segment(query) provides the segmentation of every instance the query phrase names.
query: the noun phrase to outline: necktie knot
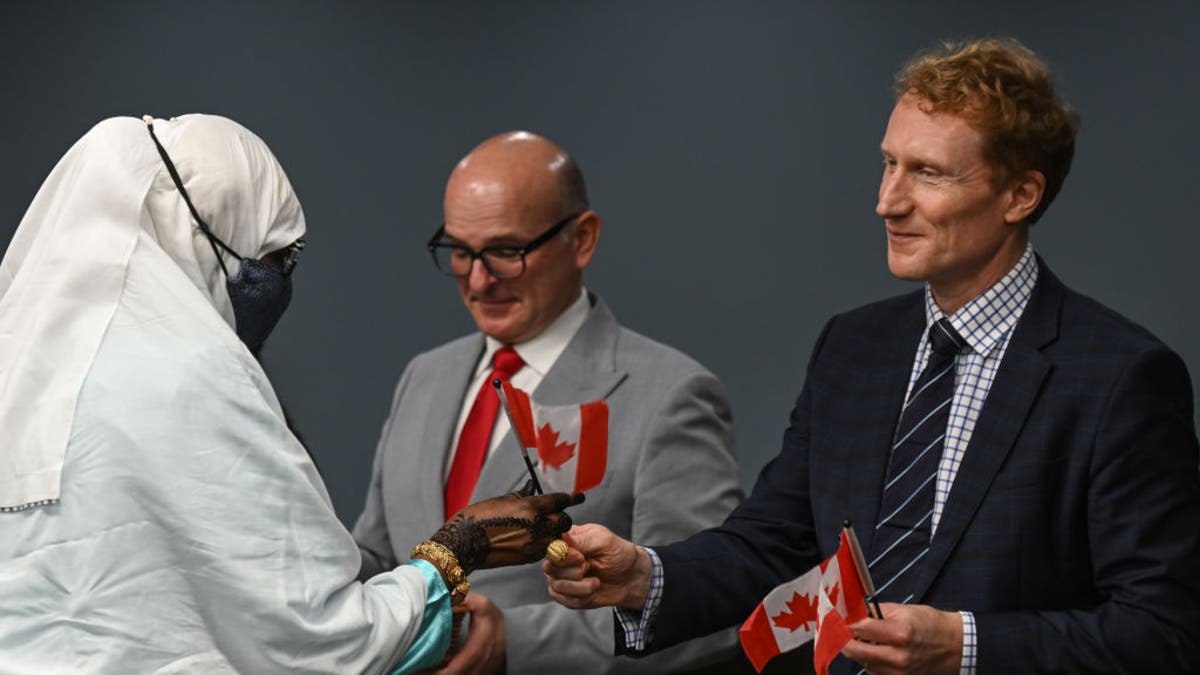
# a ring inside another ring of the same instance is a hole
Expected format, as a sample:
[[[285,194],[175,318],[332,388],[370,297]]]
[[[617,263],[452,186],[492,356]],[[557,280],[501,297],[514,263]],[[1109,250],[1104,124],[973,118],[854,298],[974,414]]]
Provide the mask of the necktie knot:
[[[519,370],[523,367],[524,363],[522,359],[515,349],[506,346],[496,351],[493,357],[493,377],[503,380],[508,380]]]
[[[961,351],[966,341],[958,334],[946,317],[931,325],[929,332],[929,337],[931,349],[939,354],[946,356],[954,355]]]

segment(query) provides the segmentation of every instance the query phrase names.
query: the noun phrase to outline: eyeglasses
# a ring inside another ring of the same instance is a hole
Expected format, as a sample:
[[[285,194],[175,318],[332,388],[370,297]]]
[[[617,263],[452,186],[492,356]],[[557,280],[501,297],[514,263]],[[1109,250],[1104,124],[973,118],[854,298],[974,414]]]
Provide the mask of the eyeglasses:
[[[550,240],[566,226],[583,213],[579,212],[566,217],[555,224],[542,234],[523,246],[490,246],[477,250],[463,245],[444,241],[445,231],[444,223],[427,243],[427,247],[437,268],[444,274],[455,277],[469,277],[475,259],[479,259],[490,274],[499,279],[513,279],[522,275],[526,267],[526,256]]]
[[[288,246],[265,256],[264,260],[277,267],[284,276],[288,276],[291,274],[298,263],[306,242],[302,237]]]

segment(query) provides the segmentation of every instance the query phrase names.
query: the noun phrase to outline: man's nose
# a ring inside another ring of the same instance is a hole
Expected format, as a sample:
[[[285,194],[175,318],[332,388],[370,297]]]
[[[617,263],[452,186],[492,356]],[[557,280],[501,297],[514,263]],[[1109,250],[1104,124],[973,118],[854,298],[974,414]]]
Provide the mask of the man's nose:
[[[893,218],[905,215],[911,210],[912,206],[904,177],[897,171],[893,170],[884,172],[880,185],[876,210],[877,215],[884,218]]]
[[[491,272],[484,263],[482,258],[476,258],[471,261],[471,266],[467,277],[469,288],[475,291],[482,291],[499,281]]]

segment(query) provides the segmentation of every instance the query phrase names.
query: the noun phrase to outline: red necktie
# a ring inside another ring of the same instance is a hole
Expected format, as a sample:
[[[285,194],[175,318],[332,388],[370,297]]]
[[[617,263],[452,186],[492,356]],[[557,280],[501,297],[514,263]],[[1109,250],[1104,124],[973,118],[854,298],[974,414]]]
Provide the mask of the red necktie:
[[[512,347],[503,347],[495,352],[493,359],[493,370],[481,385],[467,417],[459,438],[453,462],[446,486],[444,499],[445,517],[449,517],[468,504],[489,448],[491,434],[499,406],[499,398],[492,383],[495,378],[507,382],[525,363]]]

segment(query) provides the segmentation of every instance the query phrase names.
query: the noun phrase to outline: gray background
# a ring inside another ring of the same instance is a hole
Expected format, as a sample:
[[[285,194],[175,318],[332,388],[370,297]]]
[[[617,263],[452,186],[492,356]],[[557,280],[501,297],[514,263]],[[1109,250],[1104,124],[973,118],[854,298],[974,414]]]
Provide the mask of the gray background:
[[[1078,154],[1063,192],[1034,232],[1035,245],[1063,280],[1150,328],[1200,372],[1200,327],[1193,298],[1200,152],[1200,7],[1195,3],[813,3],[502,3],[166,2],[124,3],[7,2],[0,7],[0,148],[0,241],[7,243],[38,186],[62,153],[95,122],[112,115],[219,113],[240,121],[268,141],[292,179],[308,216],[310,244],[296,276],[296,298],[268,347],[268,370],[319,461],[340,516],[350,523],[358,514],[376,440],[399,372],[413,354],[472,329],[451,282],[434,272],[422,244],[439,223],[444,178],[457,159],[487,135],[513,128],[533,129],[562,143],[584,167],[593,203],[607,225],[585,283],[605,297],[625,324],[693,355],[723,378],[733,399],[745,485],[775,452],[813,341],[829,314],[914,287],[887,275],[882,224],[873,212],[880,168],[878,147],[891,106],[890,77],[906,57],[945,38],[1012,34],[1037,51],[1055,70],[1063,93],[1084,114]]]

